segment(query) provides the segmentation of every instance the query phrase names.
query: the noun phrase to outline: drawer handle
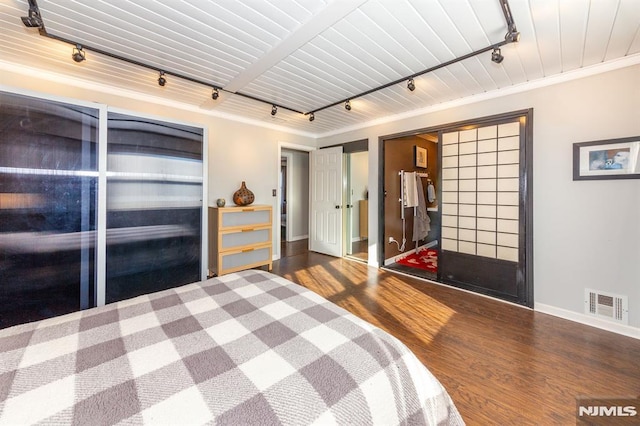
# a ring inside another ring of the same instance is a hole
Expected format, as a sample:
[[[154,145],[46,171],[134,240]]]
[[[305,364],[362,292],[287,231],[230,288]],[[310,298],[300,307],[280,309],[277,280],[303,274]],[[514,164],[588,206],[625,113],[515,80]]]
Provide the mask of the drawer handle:
[[[243,249],[242,252],[249,252],[255,250],[254,248],[250,248],[246,249]]]
[[[250,232],[256,230],[253,228],[245,228],[240,231],[242,232]]]
[[[253,208],[245,208],[241,210],[244,212],[251,212],[256,210]]]

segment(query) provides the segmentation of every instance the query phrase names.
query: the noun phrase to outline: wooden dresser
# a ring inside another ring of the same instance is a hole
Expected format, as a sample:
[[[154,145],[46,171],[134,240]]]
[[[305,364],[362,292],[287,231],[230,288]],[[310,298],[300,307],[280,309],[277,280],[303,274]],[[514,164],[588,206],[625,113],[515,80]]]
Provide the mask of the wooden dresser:
[[[267,266],[268,270],[272,270],[272,207],[268,205],[251,205],[247,206],[219,207],[209,207],[209,274],[219,276],[229,273],[261,266]]]

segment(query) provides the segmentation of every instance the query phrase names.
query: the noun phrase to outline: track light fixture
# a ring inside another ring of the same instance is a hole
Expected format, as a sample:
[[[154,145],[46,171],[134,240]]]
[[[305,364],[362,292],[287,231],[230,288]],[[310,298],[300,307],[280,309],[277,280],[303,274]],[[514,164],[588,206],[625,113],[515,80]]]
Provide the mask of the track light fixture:
[[[352,107],[351,108],[350,100],[348,100],[346,101],[344,106],[347,111],[350,111]]]
[[[520,34],[521,33],[516,30],[515,26],[513,26],[509,28],[509,30],[505,36],[505,40],[507,43],[518,42],[519,42],[520,38]]]
[[[164,76],[164,71],[159,71],[159,75],[158,82],[159,86],[165,86],[165,85],[167,81],[165,77]]]
[[[213,88],[211,97],[212,97],[213,100],[217,100],[219,96],[219,92],[217,88]]]
[[[315,116],[313,112],[312,112],[310,113],[309,114],[309,121],[312,122],[315,120]]]
[[[75,62],[79,63],[85,60],[86,59],[85,54],[81,45],[77,44],[75,48],[73,49],[72,54],[72,58]]]
[[[414,91],[415,89],[415,84],[413,78],[410,78],[407,83],[407,87],[410,91]]]
[[[277,107],[274,103],[274,105],[272,105],[271,114],[273,116],[275,116],[277,113]]]
[[[35,1],[29,1],[29,7],[28,16],[20,17],[25,27],[32,28],[39,28],[43,27],[43,22],[39,10]]]
[[[492,53],[491,56],[491,60],[495,63],[500,64],[504,59],[503,55],[501,54],[501,50],[498,48],[494,48]]]

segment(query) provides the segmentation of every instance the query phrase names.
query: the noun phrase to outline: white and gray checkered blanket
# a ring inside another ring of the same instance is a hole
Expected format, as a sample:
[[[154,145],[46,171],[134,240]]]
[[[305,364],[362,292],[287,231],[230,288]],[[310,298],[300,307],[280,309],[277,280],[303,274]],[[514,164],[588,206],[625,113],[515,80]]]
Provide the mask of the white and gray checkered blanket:
[[[285,279],[263,271],[254,270],[237,273],[63,316],[0,330],[0,424],[229,424],[233,425],[310,424],[388,425],[399,424],[464,424],[443,387],[407,348],[395,338],[312,292]]]

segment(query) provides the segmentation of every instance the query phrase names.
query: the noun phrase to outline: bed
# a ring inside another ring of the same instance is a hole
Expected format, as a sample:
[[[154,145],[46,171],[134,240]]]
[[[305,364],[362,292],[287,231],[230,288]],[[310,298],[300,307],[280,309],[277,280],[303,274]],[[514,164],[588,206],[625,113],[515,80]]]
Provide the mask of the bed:
[[[279,276],[260,270],[251,270],[231,274],[79,312],[0,330],[0,424],[229,424],[233,425],[308,424],[464,424],[443,386],[399,340],[310,291]]]

